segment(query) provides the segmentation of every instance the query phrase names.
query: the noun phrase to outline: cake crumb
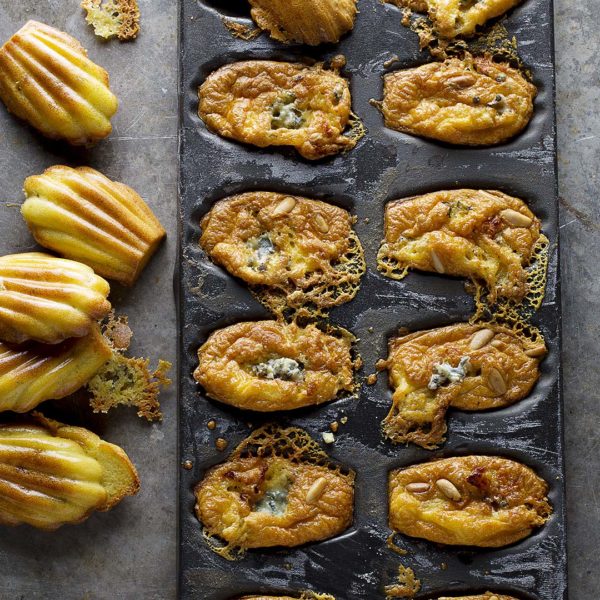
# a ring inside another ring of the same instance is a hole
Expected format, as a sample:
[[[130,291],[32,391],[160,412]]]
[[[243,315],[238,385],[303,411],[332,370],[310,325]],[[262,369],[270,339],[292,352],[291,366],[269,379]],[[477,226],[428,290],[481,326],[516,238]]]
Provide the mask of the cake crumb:
[[[227,448],[228,444],[227,440],[223,438],[218,438],[215,442],[215,446],[219,451],[223,451]]]
[[[333,444],[335,441],[335,437],[333,433],[329,432],[323,432],[322,435],[323,441],[327,444]]]
[[[329,426],[332,432],[335,433],[337,432],[339,427],[339,423],[337,421],[333,421]]]
[[[207,428],[210,430],[214,430],[215,429],[217,424],[215,420],[209,420],[207,424]]]

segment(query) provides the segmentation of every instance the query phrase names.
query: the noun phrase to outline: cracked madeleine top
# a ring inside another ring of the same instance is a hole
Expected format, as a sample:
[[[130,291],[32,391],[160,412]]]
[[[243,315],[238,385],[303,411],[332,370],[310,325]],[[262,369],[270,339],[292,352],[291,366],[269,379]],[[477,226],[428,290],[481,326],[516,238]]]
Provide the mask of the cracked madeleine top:
[[[385,207],[385,238],[378,255],[378,268],[390,277],[402,279],[409,268],[449,275],[468,277],[473,280],[484,282],[488,288],[490,301],[495,302],[498,297],[521,301],[528,291],[526,266],[530,264],[537,245],[546,239],[540,232],[540,222],[523,201],[497,191],[461,189],[463,190],[442,191],[390,202]]]
[[[200,244],[213,261],[252,286],[260,300],[277,313],[288,307],[297,308],[310,302],[319,308],[331,307],[351,300],[356,294],[365,266],[362,248],[352,228],[353,218],[346,210],[327,203],[300,197],[268,192],[253,192],[227,198],[216,203],[202,220]]]
[[[353,522],[354,475],[342,473],[326,464],[319,464],[282,457],[276,451],[267,456],[234,456],[227,461],[209,470],[196,489],[196,513],[209,535],[219,537],[232,547],[243,549],[280,546],[291,547],[332,537],[342,532]]]
[[[292,146],[306,159],[315,160],[353,148],[358,140],[350,134],[344,136],[344,131],[351,126],[351,98],[348,82],[334,70],[326,70],[322,63],[311,66],[299,63],[252,60],[225,65],[211,74],[199,89],[199,115],[210,129],[222,136],[261,147],[274,146]]]
[[[525,538],[547,521],[553,510],[546,498],[548,486],[531,468],[512,460],[491,456],[465,456],[437,460],[390,472],[389,481],[389,519],[391,528],[406,535],[444,544],[486,547],[501,547]]]
[[[343,35],[352,29],[357,12],[356,0],[296,0],[291,2],[287,0],[249,0],[252,7],[251,12],[253,19],[261,29],[269,31],[271,37],[279,41],[287,43],[302,43],[310,45],[317,45],[323,43],[337,43]]]
[[[452,58],[442,62],[432,62],[416,68],[397,71],[384,75],[384,96],[382,108],[386,126],[399,131],[458,145],[493,145],[508,140],[523,130],[533,116],[533,101],[537,92],[536,87],[525,79],[521,72],[504,63],[497,63],[488,58],[467,56],[463,59]]]
[[[412,442],[430,449],[443,441],[446,430],[445,415],[449,407],[470,411],[485,410],[507,406],[527,397],[539,377],[539,364],[547,352],[545,345],[519,336],[507,328],[489,323],[472,325],[464,323],[410,334],[394,338],[390,341],[388,358],[384,365],[388,368],[390,383],[394,390],[392,408],[383,423],[384,434],[396,443]]]
[[[118,101],[109,88],[109,78],[107,72],[87,58],[87,52],[75,38],[54,28],[35,21],[30,21],[0,48],[0,98],[6,105],[9,111],[28,122],[47,137],[65,140],[74,145],[89,145],[109,135],[112,129],[110,120],[117,110]]]
[[[442,38],[451,39],[458,36],[468,36],[475,33],[477,27],[485,24],[488,20],[500,16],[521,2],[521,0],[385,0],[402,8],[406,7],[419,12],[427,12],[437,32]]]
[[[288,410],[334,400],[342,392],[351,392],[355,389],[354,371],[358,364],[352,358],[351,349],[354,338],[349,332],[342,330],[325,333],[312,324],[302,328],[294,323],[288,325],[279,321],[262,321],[241,323],[216,331],[198,351],[199,365],[193,376],[204,388],[209,396],[223,402],[240,408],[258,411]]]

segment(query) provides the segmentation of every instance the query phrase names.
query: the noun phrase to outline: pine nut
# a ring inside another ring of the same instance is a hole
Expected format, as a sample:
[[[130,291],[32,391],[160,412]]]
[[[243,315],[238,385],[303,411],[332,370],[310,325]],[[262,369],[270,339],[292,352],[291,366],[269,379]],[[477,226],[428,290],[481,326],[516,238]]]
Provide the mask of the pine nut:
[[[472,351],[478,350],[482,348],[488,344],[492,340],[495,335],[494,331],[490,329],[481,329],[475,333],[471,339],[469,346]]]
[[[436,481],[436,487],[448,498],[454,501],[460,501],[461,495],[457,487],[453,483],[446,479],[443,478]]]
[[[432,263],[434,268],[438,273],[443,274],[445,273],[445,268],[439,256],[435,251],[436,250],[431,250],[430,253]]]
[[[297,201],[294,197],[288,196],[280,201],[274,209],[271,214],[272,217],[278,217],[287,214],[292,211],[295,206]]]
[[[488,372],[487,377],[487,382],[491,389],[498,395],[504,395],[507,391],[507,385],[502,374],[497,368],[491,367]]]
[[[409,492],[415,494],[425,493],[425,492],[429,491],[431,487],[430,484],[423,482],[414,482],[406,485],[405,489]]]
[[[519,212],[512,209],[505,209],[500,212],[500,216],[510,225],[514,227],[528,227],[532,224],[532,219],[525,215]]]
[[[325,477],[321,477],[314,482],[308,491],[306,497],[307,502],[314,503],[320,499],[324,492],[327,486],[327,480]]]
[[[546,346],[544,344],[540,344],[540,345],[533,347],[524,351],[525,354],[530,357],[538,357],[542,356],[546,354],[547,350]]]
[[[313,216],[313,221],[315,225],[320,232],[326,234],[329,230],[329,226],[327,222],[323,216],[318,213]]]

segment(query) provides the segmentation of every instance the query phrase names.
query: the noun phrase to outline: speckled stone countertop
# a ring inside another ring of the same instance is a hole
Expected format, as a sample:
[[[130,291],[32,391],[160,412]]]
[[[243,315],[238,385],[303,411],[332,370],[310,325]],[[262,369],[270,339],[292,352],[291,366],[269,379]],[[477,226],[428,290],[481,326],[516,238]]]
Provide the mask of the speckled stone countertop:
[[[90,56],[111,73],[111,84],[121,102],[111,138],[86,152],[57,148],[0,110],[0,253],[22,252],[36,248],[19,213],[24,178],[56,163],[88,164],[133,187],[146,199],[166,227],[169,237],[132,291],[113,286],[113,299],[119,312],[128,314],[135,335],[132,352],[155,360],[160,357],[175,361],[176,319],[172,282],[177,240],[177,3],[173,0],[140,0],[144,32],[134,44],[100,43],[86,26],[77,0],[0,0],[0,40],[4,41],[29,18],[39,19],[74,34],[89,50]],[[599,41],[600,4],[595,0],[555,0],[558,80],[557,100],[558,112],[560,190],[562,210],[562,287],[564,311],[564,375],[568,480],[570,571],[570,600],[587,600],[600,596],[600,575],[595,567],[596,544],[600,536],[600,477],[597,467],[600,373],[596,362],[600,325],[597,317],[600,301],[600,186],[597,173],[600,158],[600,116],[596,102],[600,88],[596,55]],[[108,440],[124,446],[138,467],[144,487],[135,501],[126,501],[110,513],[94,516],[78,527],[66,527],[52,534],[21,528],[0,531],[0,599],[55,600],[167,600],[176,597],[176,397],[173,389],[163,394],[164,423],[151,426],[137,418],[134,410],[120,409],[98,420],[98,429]]]

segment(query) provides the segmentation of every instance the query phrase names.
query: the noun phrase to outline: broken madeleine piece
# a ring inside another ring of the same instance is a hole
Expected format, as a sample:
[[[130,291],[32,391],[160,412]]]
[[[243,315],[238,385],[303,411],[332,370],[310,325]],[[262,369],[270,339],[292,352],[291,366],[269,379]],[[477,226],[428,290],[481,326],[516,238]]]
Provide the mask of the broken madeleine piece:
[[[491,592],[487,592],[483,594],[472,595],[466,596],[454,596],[450,597],[446,596],[441,597],[437,600],[517,600],[516,598],[502,594],[498,594]]]
[[[69,339],[59,344],[51,345],[35,343],[19,346],[0,342],[0,411],[9,410],[20,413],[27,412],[46,400],[63,398],[76,391],[87,383],[112,356],[112,350],[101,333],[99,326],[95,325],[87,336]]]
[[[346,210],[327,203],[300,197],[269,192],[251,192],[223,199],[216,203],[201,221],[200,245],[213,261],[249,284],[259,300],[274,312],[280,315],[286,308],[299,309],[309,304],[317,310],[339,305],[349,301],[357,294],[361,278],[366,268],[362,247],[352,227],[354,219]]]
[[[134,283],[166,234],[165,230],[143,199],[132,189],[124,184],[112,181],[94,169],[83,167],[75,169],[64,166],[53,166],[41,174],[25,179],[24,189],[27,199],[20,210],[37,242],[67,258],[81,262],[93,268],[97,274],[130,285]]]
[[[548,484],[528,467],[515,461],[499,457],[474,455],[437,460],[393,471],[389,478],[389,522],[392,529],[400,533],[442,544],[487,547],[502,547],[523,539],[547,521],[553,510],[547,499]]]
[[[523,201],[498,191],[461,189],[436,192],[389,202],[385,210],[385,238],[378,254],[378,269],[390,277],[402,280],[409,268],[442,274],[466,277],[485,284],[489,292],[489,299],[492,304],[500,297],[520,302],[529,291],[527,268],[535,257],[535,251],[546,239],[540,231],[540,221]]]
[[[53,345],[71,337],[83,337],[91,331],[96,321],[106,316],[112,307],[107,298],[110,288],[107,282],[95,274],[91,268],[78,262],[54,257],[43,253],[31,252],[0,257],[0,342],[21,343],[32,340]]]
[[[239,323],[214,332],[198,350],[199,364],[193,376],[204,388],[209,397],[239,408],[263,412],[293,409],[322,403],[335,399],[342,392],[351,392],[355,389],[354,372],[358,365],[352,356],[352,346],[355,339],[349,332],[339,329],[327,333],[312,324],[302,328],[295,323],[287,324],[280,321],[260,321]]]
[[[476,32],[477,27],[484,25],[488,20],[501,16],[523,0],[385,0],[401,8],[407,8],[420,12],[427,12],[438,35],[443,38],[452,39],[458,36],[469,36]]]
[[[290,547],[331,538],[351,526],[353,515],[354,491],[354,473],[332,464],[327,456],[305,431],[297,428],[280,429],[274,426],[265,426],[250,435],[225,462],[210,469],[196,488],[196,514],[209,537],[218,537],[228,545],[224,548],[212,547],[226,556],[231,549],[242,551],[246,549],[282,546]]]
[[[384,76],[384,96],[382,108],[386,127],[402,132],[453,144],[475,146],[499,144],[515,136],[525,128],[533,114],[533,101],[537,92],[536,87],[525,78],[520,71],[505,63],[498,63],[486,57],[472,57],[468,55],[463,59],[451,58],[443,62],[432,62],[419,67],[392,72]]]
[[[88,518],[93,511],[106,511],[112,508],[127,496],[135,495],[139,489],[139,479],[135,468],[123,450],[119,447],[101,440],[97,435],[83,428],[68,426],[36,415],[26,421],[0,425],[0,525],[28,524],[41,529],[54,530],[65,524],[77,524]]]
[[[358,139],[351,130],[344,136],[344,132],[352,127],[351,99],[348,81],[339,75],[336,69],[327,70],[321,62],[311,67],[300,63],[254,60],[225,65],[211,74],[199,89],[199,115],[210,129],[222,136],[263,148],[269,146],[293,146],[305,159],[316,160],[354,148]]]
[[[353,28],[355,19],[357,13],[356,0],[304,0],[300,2],[289,2],[289,0],[250,0],[252,18],[260,28],[269,32],[270,36],[279,41],[286,43],[302,43],[310,45],[317,45],[323,43],[337,43],[343,35]]]
[[[11,112],[37,129],[46,136],[55,139],[63,139],[74,145],[89,145],[108,136],[112,129],[110,119],[117,111],[118,101],[109,88],[109,78],[107,72],[87,58],[87,52],[76,39],[67,34],[39,22],[30,21],[0,48],[0,98]]]
[[[137,0],[82,0],[81,6],[86,12],[86,22],[92,26],[96,35],[105,39],[110,39],[116,37],[122,41],[128,41],[136,38],[139,32],[140,13]]]
[[[492,324],[471,324],[463,323],[392,338],[389,347],[389,357],[382,366],[388,369],[390,385],[394,389],[391,410],[383,422],[383,433],[395,443],[413,443],[428,449],[434,448],[443,441],[447,429],[445,415],[450,407],[468,411],[486,410],[508,406],[524,398],[529,394],[539,377],[539,364],[547,352],[545,345],[517,335],[508,328]]]

